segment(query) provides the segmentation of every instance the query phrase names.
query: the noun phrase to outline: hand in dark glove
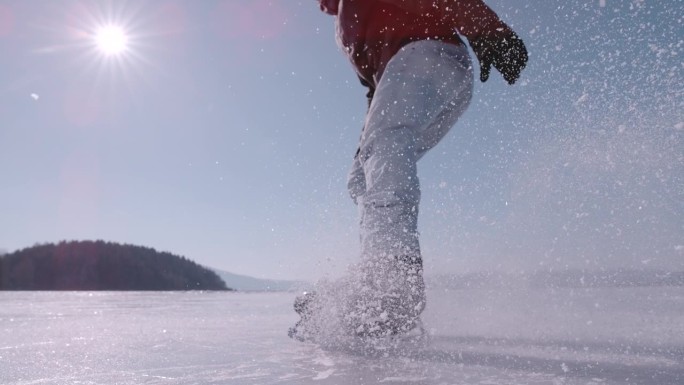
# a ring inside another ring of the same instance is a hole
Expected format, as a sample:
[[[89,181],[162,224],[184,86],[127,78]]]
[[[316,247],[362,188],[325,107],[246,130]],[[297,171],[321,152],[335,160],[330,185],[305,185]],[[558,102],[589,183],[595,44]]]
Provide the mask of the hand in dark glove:
[[[512,85],[519,77],[528,60],[528,56],[526,48],[523,42],[514,32],[509,35],[498,37],[480,37],[471,39],[470,44],[474,52],[480,63],[481,70],[479,79],[483,82],[488,81],[491,65],[500,72],[508,83]]]

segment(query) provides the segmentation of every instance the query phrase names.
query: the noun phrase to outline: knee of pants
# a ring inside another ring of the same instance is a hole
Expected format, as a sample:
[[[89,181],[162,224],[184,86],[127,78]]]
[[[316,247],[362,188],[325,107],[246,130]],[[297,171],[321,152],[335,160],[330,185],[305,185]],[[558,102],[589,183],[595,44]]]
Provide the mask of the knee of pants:
[[[354,160],[352,167],[348,175],[347,182],[347,188],[350,196],[355,203],[357,203],[360,196],[364,195],[366,190],[365,175],[362,167],[360,162],[360,158],[358,155]]]
[[[397,200],[411,202],[418,202],[420,195],[417,171],[417,154],[415,134],[411,128],[390,128],[381,132],[361,149],[360,160],[365,178],[365,202],[380,205],[390,204]]]

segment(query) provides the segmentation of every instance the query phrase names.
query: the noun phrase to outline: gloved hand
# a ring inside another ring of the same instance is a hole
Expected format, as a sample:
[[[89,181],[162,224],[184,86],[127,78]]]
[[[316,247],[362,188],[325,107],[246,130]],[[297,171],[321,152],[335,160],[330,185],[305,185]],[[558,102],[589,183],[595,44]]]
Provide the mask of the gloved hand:
[[[488,81],[491,65],[500,72],[508,83],[512,85],[519,77],[528,60],[528,54],[525,46],[522,40],[514,33],[512,33],[502,36],[479,37],[470,39],[470,44],[474,52],[480,63],[481,70],[479,79],[483,82]]]

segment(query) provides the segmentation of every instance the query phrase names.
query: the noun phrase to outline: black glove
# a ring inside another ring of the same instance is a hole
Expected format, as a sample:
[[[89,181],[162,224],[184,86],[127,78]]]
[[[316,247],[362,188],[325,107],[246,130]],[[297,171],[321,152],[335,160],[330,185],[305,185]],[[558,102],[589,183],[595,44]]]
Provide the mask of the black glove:
[[[484,37],[474,38],[470,40],[470,44],[474,52],[480,63],[481,70],[480,75],[480,81],[485,82],[489,77],[490,70],[492,65],[501,73],[506,81],[512,85],[519,77],[528,60],[528,56],[526,48],[522,40],[515,34],[513,33],[507,36],[497,37]]]

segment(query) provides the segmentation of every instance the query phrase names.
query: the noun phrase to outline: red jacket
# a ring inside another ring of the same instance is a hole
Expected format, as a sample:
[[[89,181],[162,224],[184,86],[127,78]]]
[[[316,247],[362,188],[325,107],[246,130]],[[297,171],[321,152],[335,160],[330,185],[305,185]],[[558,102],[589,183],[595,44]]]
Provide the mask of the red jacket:
[[[348,55],[360,78],[374,88],[381,76],[387,63],[401,47],[413,41],[422,40],[440,40],[455,44],[463,44],[457,32],[469,38],[500,33],[511,30],[499,20],[496,14],[480,0],[319,0],[321,8],[324,12],[337,16],[336,28],[338,42]]]

